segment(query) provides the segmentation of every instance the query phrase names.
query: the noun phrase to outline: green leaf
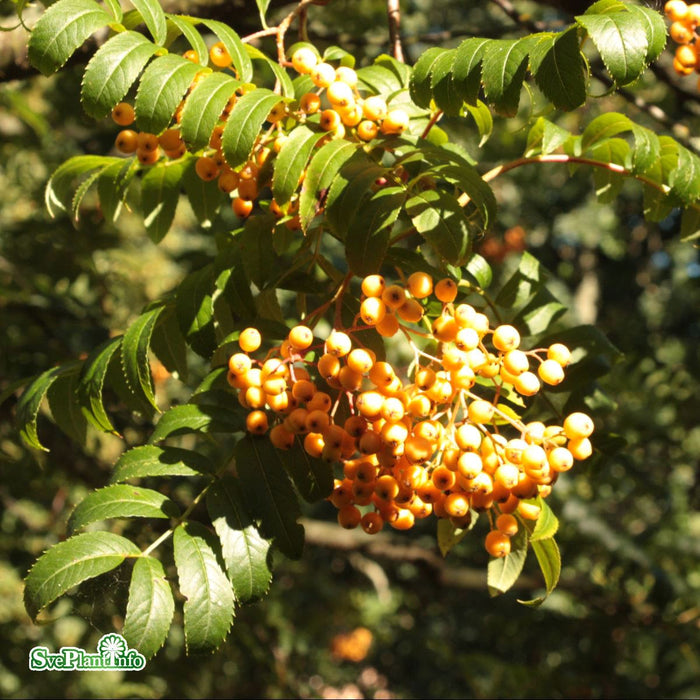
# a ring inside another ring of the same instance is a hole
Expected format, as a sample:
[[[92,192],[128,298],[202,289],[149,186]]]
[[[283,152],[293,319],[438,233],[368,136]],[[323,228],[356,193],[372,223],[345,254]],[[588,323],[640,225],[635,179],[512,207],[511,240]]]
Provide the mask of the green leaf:
[[[74,369],[74,364],[55,367],[45,371],[30,383],[24,390],[17,404],[16,411],[16,420],[22,440],[29,446],[41,450],[48,451],[39,440],[37,430],[37,416],[43,400],[52,384],[63,374],[72,373]]]
[[[274,538],[274,542],[281,552],[294,560],[301,556],[304,539],[304,529],[297,521],[301,514],[298,501],[277,450],[267,438],[256,438],[248,435],[237,443],[235,450],[236,468],[244,495],[252,515],[260,520],[260,531],[265,537]]]
[[[511,323],[519,327],[524,326],[527,330],[528,334],[533,335],[545,332],[552,324],[559,317],[567,311],[566,306],[557,301],[551,293],[546,287],[542,287],[537,292],[529,303],[522,309],[511,319]]]
[[[131,324],[123,337],[120,348],[122,369],[127,383],[132,393],[155,409],[159,411],[155,398],[149,356],[150,340],[153,329],[162,310],[163,306],[159,306],[144,313]]]
[[[212,72],[200,79],[191,94],[187,97],[182,114],[181,127],[182,136],[189,148],[195,151],[207,146],[214,130],[229,99],[235,92],[240,83],[225,72]]]
[[[530,534],[530,542],[533,543],[542,540],[551,538],[557,533],[559,525],[559,521],[545,500],[539,497],[535,499],[530,499],[525,501],[539,506],[541,510],[533,530]]]
[[[453,80],[458,91],[464,101],[471,105],[476,105],[481,85],[481,66],[484,54],[489,44],[493,40],[482,38],[471,37],[461,42],[456,51],[453,74]]]
[[[462,265],[466,260],[471,248],[468,222],[462,208],[453,196],[441,190],[424,190],[413,197],[406,203],[406,211],[417,231],[424,237],[439,256],[451,264]]]
[[[540,116],[529,131],[525,156],[530,157],[537,154],[538,152],[546,155],[555,151],[565,144],[572,136],[567,130],[550,121]]]
[[[198,452],[170,446],[164,447],[153,445],[141,445],[124,452],[115,465],[109,483],[116,483],[138,478],[153,477],[182,476],[197,476],[203,474],[210,474],[213,470],[213,466],[208,458]]]
[[[91,523],[114,518],[144,517],[165,519],[179,516],[179,509],[173,501],[159,492],[150,489],[122,484],[114,484],[94,491],[84,498],[72,512],[68,522],[68,530],[73,533]]]
[[[341,168],[357,151],[357,146],[345,140],[331,140],[320,148],[312,157],[309,163],[302,187],[299,199],[299,212],[302,228],[305,232],[316,213],[317,204]]]
[[[493,279],[493,272],[487,261],[480,255],[473,253],[470,257],[465,267],[466,272],[473,278],[478,286],[484,290],[489,287]]]
[[[535,553],[541,570],[545,579],[546,593],[548,595],[554,590],[559,580],[561,569],[561,556],[556,542],[553,537],[533,542],[532,546]]]
[[[87,431],[87,421],[81,409],[77,394],[80,367],[76,365],[75,371],[63,374],[56,378],[49,388],[47,393],[49,405],[53,420],[65,434],[80,444],[85,444]]]
[[[635,81],[644,70],[649,48],[649,41],[645,27],[638,14],[626,10],[622,12],[611,12],[603,14],[585,14],[576,17],[577,23],[585,29],[598,50],[607,69],[617,84],[623,86]]]
[[[667,39],[667,29],[662,15],[653,8],[640,5],[634,5],[630,3],[625,5],[628,11],[635,15],[639,23],[645,30],[648,42],[647,50],[645,59],[647,64],[654,62],[660,55],[665,47]]]
[[[414,66],[409,86],[410,94],[413,101],[420,107],[429,108],[432,97],[432,90],[431,77],[434,66],[440,57],[446,54],[446,50],[438,47],[432,47],[424,51]]]
[[[490,559],[487,571],[487,582],[489,593],[492,597],[505,593],[512,587],[519,577],[526,559],[528,542],[525,529],[521,527],[516,535],[511,538],[511,552],[504,557]]]
[[[546,272],[537,259],[526,251],[522,256],[520,263],[517,269],[506,282],[501,289],[495,300],[496,304],[506,309],[519,310],[532,300],[536,294],[543,286],[547,277]]]
[[[629,118],[622,114],[613,112],[603,114],[597,117],[587,125],[582,134],[580,143],[581,153],[585,153],[594,145],[619,134],[631,130],[633,126],[633,122]]]
[[[103,215],[106,221],[112,223],[116,222],[119,215],[129,187],[137,170],[135,159],[122,159],[106,167],[100,171],[97,183],[97,190]]]
[[[403,64],[398,64],[392,58],[385,55],[379,55],[373,65],[363,67],[357,70],[359,87],[366,89],[373,94],[390,95],[399,91],[406,87],[411,70]],[[403,71],[399,66],[403,67]]]
[[[297,442],[291,450],[278,450],[278,457],[291,477],[297,490],[304,500],[310,503],[315,503],[329,496],[333,489],[333,471],[330,465],[320,459],[310,457],[301,445]]]
[[[477,208],[483,222],[483,228],[487,229],[492,221],[496,219],[497,202],[494,194],[489,184],[484,181],[476,169],[468,163],[463,162],[458,165],[453,163],[434,167],[432,173],[457,185],[469,197],[469,201]],[[455,200],[451,196],[449,198]],[[448,204],[448,208],[452,206]]]
[[[678,163],[676,168],[671,173],[669,179],[669,183],[674,193],[680,197],[682,201],[688,204],[696,203],[700,196],[700,158],[695,154],[684,147],[679,145],[678,150]]]
[[[222,271],[216,279],[216,288],[218,292],[214,301],[214,309],[217,320],[220,324],[219,318],[225,311],[227,315],[232,317],[235,321],[246,322],[255,318],[256,312],[255,302],[250,287],[250,283],[242,266],[237,267],[233,266]]]
[[[700,235],[700,209],[694,206],[683,210],[681,221],[681,239],[685,242],[697,239]]]
[[[370,197],[358,202],[355,214],[350,221],[345,239],[346,260],[351,270],[356,274],[362,276],[377,272],[383,263],[389,244],[390,228],[398,217],[406,198],[406,190],[402,187],[384,187]]]
[[[157,49],[156,45],[137,32],[127,31],[115,35],[101,46],[90,60],[85,70],[81,88],[81,100],[87,114],[96,119],[101,119],[109,115],[110,111],[123,99]]]
[[[102,398],[104,382],[111,360],[115,352],[120,348],[123,337],[119,336],[105,341],[92,351],[83,364],[77,389],[78,396],[84,415],[91,424],[99,430],[116,434],[115,429],[105,411]]]
[[[209,51],[206,43],[197,29],[196,25],[200,21],[195,18],[181,15],[170,14],[166,14],[169,33],[176,31],[184,36],[197,55],[200,65],[207,66],[209,59]]]
[[[281,87],[281,93],[282,97],[295,98],[295,88],[294,83],[285,69],[275,60],[273,60],[260,50],[250,44],[246,43],[245,47],[248,54],[253,60],[263,64],[274,74],[276,81],[278,81]],[[307,76],[298,76],[302,78]]]
[[[182,182],[187,197],[196,219],[203,228],[210,228],[222,205],[230,201],[227,195],[221,191],[216,180],[206,181],[199,177],[196,172],[196,159],[190,159],[188,165],[184,170]]]
[[[256,0],[256,4],[257,4],[260,17],[261,24],[265,29],[267,26],[266,20],[265,16],[271,0]]]
[[[221,406],[213,407],[205,403],[201,405],[191,403],[172,407],[162,414],[148,442],[152,445],[170,436],[195,432],[228,433],[235,432],[232,423],[238,417],[238,430],[242,430],[245,425],[244,419],[230,411],[230,415],[222,416]],[[235,398],[231,396],[230,404],[235,406]]]
[[[446,557],[449,552],[460,542],[475,525],[477,518],[472,513],[472,519],[468,527],[464,528],[458,527],[448,519],[442,518],[437,521],[437,540],[438,546],[443,557]]]
[[[273,250],[273,239],[274,219],[272,215],[249,217],[239,237],[242,261],[248,278],[262,290],[269,281],[279,274],[279,260]]]
[[[327,137],[327,132],[313,132],[308,127],[301,125],[292,130],[290,135],[282,147],[276,159],[272,187],[274,199],[280,206],[284,206],[290,199],[293,193],[297,190],[302,174],[306,168],[308,161],[315,146],[320,140]]]
[[[162,45],[164,44],[167,36],[166,17],[164,12],[158,0],[130,0],[131,3],[139,13],[156,43]]]
[[[198,652],[211,652],[218,648],[225,639],[232,624],[234,613],[234,594],[230,583],[219,563],[217,555],[220,549],[215,537],[201,524],[194,522],[186,522],[176,528],[173,535],[174,555],[178,575],[180,592],[187,598],[184,604],[184,621],[186,648],[187,653]]]
[[[112,570],[121,564],[126,557],[138,557],[141,551],[133,542],[121,536],[107,532],[90,532],[77,535],[55,545],[45,552],[36,562],[29,572],[25,580],[24,600],[27,611],[31,618],[35,619],[38,613],[56,599],[84,581]]]
[[[237,601],[248,602],[263,597],[268,591],[272,575],[269,565],[270,543],[260,535],[246,509],[244,498],[237,480],[226,474],[210,488],[206,497],[207,508],[213,525],[221,544],[222,555],[226,566],[226,570]]]
[[[181,332],[190,347],[202,357],[209,358],[216,346],[213,311],[214,271],[211,265],[208,265],[191,273],[178,286],[176,294],[176,312]]]
[[[523,39],[513,40],[501,39],[492,41],[484,53],[482,61],[482,79],[487,100],[492,103],[496,111],[506,116],[514,116],[517,112],[521,89],[527,67],[528,53],[534,41],[534,35]]]
[[[147,67],[141,78],[135,101],[136,125],[142,131],[158,134],[166,128],[195,76],[202,67],[176,54],[168,54],[154,59]]]
[[[179,199],[182,177],[184,166],[182,162],[176,161],[163,161],[147,169],[143,176],[141,183],[141,206],[144,217],[144,223],[149,236],[154,243],[159,243],[169,230],[173,220]]]
[[[431,75],[431,88],[436,105],[448,116],[456,116],[460,114],[463,102],[462,96],[453,78],[453,71],[457,53],[454,49],[440,55],[433,65]]]
[[[651,130],[632,124],[632,130],[634,137],[634,147],[632,153],[632,170],[636,173],[644,173],[651,169],[658,160],[660,154],[661,146],[658,135]]]
[[[200,22],[214,33],[223,44],[231,57],[233,66],[237,73],[237,78],[243,83],[248,83],[252,81],[253,75],[253,69],[251,60],[246,47],[241,40],[238,34],[225,23],[215,20],[204,19]]]
[[[587,96],[587,68],[579,47],[578,28],[573,27],[559,34],[545,35],[532,47],[530,55],[530,69],[538,86],[558,110],[572,110],[584,103]]]
[[[146,658],[151,658],[164,645],[173,617],[175,608],[173,594],[161,562],[152,557],[146,556],[137,559],[133,567],[128,600],[122,633],[130,648],[138,649]]]
[[[63,163],[53,173],[47,184],[45,194],[45,202],[50,215],[55,218],[58,210],[68,212],[71,207],[74,191],[73,187],[76,180],[87,176],[94,171],[104,169],[114,164],[124,162],[121,158],[91,155],[73,156]]]
[[[151,337],[151,348],[158,358],[169,372],[176,373],[179,379],[184,382],[188,377],[187,354],[187,347],[181,331],[174,306],[169,306],[164,308],[157,321]]]
[[[46,9],[33,28],[28,40],[28,54],[30,63],[45,75],[49,75],[60,68],[91,34],[110,23],[113,17],[93,0],[60,0]]]
[[[280,102],[281,97],[264,88],[257,88],[239,98],[229,116],[222,138],[222,147],[227,163],[234,168],[246,162],[264,123],[273,107]]]
[[[474,121],[477,127],[480,136],[479,147],[483,146],[491,135],[493,127],[493,118],[489,109],[481,100],[476,100],[476,104],[472,105],[467,103],[465,108]]]
[[[596,195],[601,203],[612,203],[619,193],[626,175],[610,168],[598,168],[593,168],[593,174],[596,190]],[[591,157],[599,161],[622,166],[628,158],[630,151],[629,145],[624,139],[612,138],[597,144],[588,150]]]

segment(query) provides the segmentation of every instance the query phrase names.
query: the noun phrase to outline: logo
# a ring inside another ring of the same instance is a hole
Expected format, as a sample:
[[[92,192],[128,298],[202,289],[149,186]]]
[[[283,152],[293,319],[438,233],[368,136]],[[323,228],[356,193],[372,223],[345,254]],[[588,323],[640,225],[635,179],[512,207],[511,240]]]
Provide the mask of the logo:
[[[98,642],[96,653],[89,653],[79,647],[61,647],[57,653],[50,652],[47,647],[39,646],[32,648],[29,655],[29,670],[36,671],[62,670],[67,671],[98,671],[111,670],[134,671],[144,669],[146,662],[145,657],[135,649],[129,649],[126,641],[120,634],[110,633],[102,636]]]

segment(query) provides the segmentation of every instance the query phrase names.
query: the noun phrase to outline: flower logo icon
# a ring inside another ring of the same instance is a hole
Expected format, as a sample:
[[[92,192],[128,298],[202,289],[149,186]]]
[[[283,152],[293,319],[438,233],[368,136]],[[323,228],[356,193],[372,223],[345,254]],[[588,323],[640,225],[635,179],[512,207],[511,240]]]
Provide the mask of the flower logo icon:
[[[127,643],[121,635],[113,633],[104,635],[99,641],[97,645],[97,651],[102,658],[106,667],[112,667],[116,666],[116,659],[124,655],[127,650]]]

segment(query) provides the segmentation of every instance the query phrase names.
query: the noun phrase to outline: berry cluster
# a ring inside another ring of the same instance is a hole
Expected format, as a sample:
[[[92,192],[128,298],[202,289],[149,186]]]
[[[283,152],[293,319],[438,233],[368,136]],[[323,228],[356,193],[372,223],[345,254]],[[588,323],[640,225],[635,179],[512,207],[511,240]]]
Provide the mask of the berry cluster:
[[[672,39],[679,45],[675,52],[673,63],[674,70],[680,75],[688,75],[695,71],[700,73],[700,42],[698,38],[697,29],[700,24],[700,3],[688,4],[683,0],[669,0],[664,7],[666,16],[671,22],[669,33]]]
[[[435,283],[428,273],[415,272],[402,284],[387,284],[381,275],[370,275],[362,281],[363,301],[352,328],[334,329],[323,342],[316,342],[312,329],[304,325],[295,326],[284,341],[260,361],[251,356],[261,347],[262,337],[256,328],[246,328],[239,337],[240,351],[230,356],[228,378],[247,414],[247,429],[254,434],[267,434],[276,448],[290,449],[299,438],[307,454],[339,465],[342,471],[328,500],[338,509],[338,522],[345,528],[360,527],[370,535],[380,531],[386,522],[396,529],[410,529],[418,517],[448,518],[458,527],[467,527],[474,512],[488,512],[491,528],[485,543],[491,556],[505,556],[510,550],[510,537],[518,531],[519,518],[537,519],[540,508],[525,500],[549,494],[559,475],[593,452],[589,438],[595,426],[585,413],[572,413],[559,425],[521,421],[513,407],[538,392],[543,384],[560,384],[571,353],[562,343],[526,352],[520,348],[520,334],[514,326],[503,323],[492,328],[487,316],[467,303],[457,303],[458,285],[448,277]],[[402,332],[415,358],[404,374],[352,338],[369,327],[385,337]],[[431,319],[428,309],[440,309]]]
[[[272,108],[267,118],[269,127],[257,142],[247,162],[234,169],[227,164],[222,149],[222,136],[227,120],[239,97],[254,86],[246,84],[239,87],[229,99],[211,136],[208,147],[199,153],[195,165],[196,172],[203,181],[217,180],[220,189],[231,196],[231,208],[240,219],[250,215],[262,190],[270,184],[271,170],[262,166],[280,151],[294,126],[305,123],[328,133],[328,139],[346,138],[358,141],[369,141],[380,135],[401,134],[409,125],[409,116],[403,108],[389,109],[385,100],[381,96],[371,95],[363,98],[358,91],[358,75],[352,68],[322,62],[312,48],[304,47],[293,52],[290,65],[301,75],[308,75],[315,88],[295,101],[282,100]],[[146,166],[155,164],[162,156],[175,159],[183,157],[187,149],[180,133],[181,114],[187,98],[187,94],[175,114],[172,125],[159,135],[124,128],[117,136],[115,143],[117,150],[126,155],[135,154],[141,164]],[[294,231],[300,227],[296,212],[298,202],[296,196],[282,208],[272,199],[269,209],[279,218],[285,217],[285,225]],[[230,55],[221,41],[209,50],[209,62],[215,69],[234,71]],[[112,117],[119,126],[130,127],[135,120],[134,107],[127,102],[122,102],[113,109]],[[198,58],[196,52],[190,49],[182,55],[197,64]],[[205,72],[197,73],[188,91],[192,91]]]

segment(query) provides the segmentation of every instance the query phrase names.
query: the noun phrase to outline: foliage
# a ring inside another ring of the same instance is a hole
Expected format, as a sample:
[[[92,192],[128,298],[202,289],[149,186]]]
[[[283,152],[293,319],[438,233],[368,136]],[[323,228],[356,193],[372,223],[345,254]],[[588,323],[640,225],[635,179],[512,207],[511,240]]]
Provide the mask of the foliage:
[[[72,531],[111,518],[155,518],[143,529],[137,519],[117,528],[122,535],[91,530],[74,536],[44,554],[27,577],[27,607],[35,613],[80,582],[117,568],[126,557],[135,557],[124,628],[131,644],[153,655],[166,638],[174,605],[164,566],[177,575],[184,604],[185,641],[189,651],[215,649],[229,632],[235,606],[266,594],[270,578],[271,546],[293,557],[302,552],[299,497],[312,492],[300,448],[287,457],[261,438],[243,436],[246,412],[236,405],[223,369],[243,327],[261,327],[267,339],[283,341],[289,329],[282,321],[298,313],[324,324],[312,311],[342,293],[352,315],[360,297],[354,284],[342,286],[348,272],[360,276],[397,265],[407,274],[423,267],[461,281],[461,301],[493,298],[496,320],[512,322],[539,343],[565,339],[579,353],[567,379],[552,395],[552,405],[526,401],[527,420],[560,416],[576,408],[596,411],[603,401],[593,382],[619,357],[616,349],[591,327],[563,331],[559,304],[550,293],[551,280],[527,254],[502,280],[471,247],[497,219],[495,178],[522,164],[560,162],[594,167],[597,194],[607,203],[622,192],[624,176],[642,182],[647,217],[662,220],[675,206],[683,206],[683,235],[695,233],[696,156],[681,144],[618,113],[593,118],[576,134],[541,116],[531,119],[527,143],[517,159],[485,174],[481,160],[447,142],[435,123],[441,114],[475,119],[482,142],[499,134],[486,106],[512,116],[529,71],[544,99],[560,110],[584,104],[590,63],[579,50],[588,35],[617,84],[631,83],[660,52],[659,23],[646,7],[600,2],[560,33],[509,40],[468,40],[454,49],[426,52],[412,71],[385,56],[358,72],[363,88],[410,112],[409,130],[363,142],[346,135],[313,149],[327,134],[311,119],[297,126],[289,116],[290,141],[270,161],[266,191],[249,219],[232,223],[227,196],[194,176],[194,163],[208,148],[209,138],[232,91],[252,80],[269,82],[242,95],[223,129],[222,147],[228,166],[242,165],[257,148],[268,115],[284,95],[290,106],[307,90],[301,77],[292,82],[270,60],[221,25],[165,15],[154,2],[138,7],[131,16],[107,15],[101,6],[80,2],[70,9],[82,23],[77,34],[61,24],[70,13],[48,10],[31,39],[33,63],[46,72],[60,67],[91,32],[109,22],[115,33],[94,56],[83,77],[82,99],[88,114],[102,118],[134,88],[137,123],[145,132],[165,130],[185,95],[180,129],[188,149],[180,158],[140,167],[133,159],[79,155],[56,170],[47,189],[47,205],[80,216],[94,186],[109,221],[131,207],[141,211],[153,242],[163,241],[175,218],[183,189],[198,220],[216,235],[217,251],[193,269],[173,292],[151,301],[124,333],[105,341],[83,360],[45,371],[25,389],[16,410],[25,443],[41,450],[40,412],[47,403],[59,428],[80,441],[97,430],[125,434],[129,424],[114,414],[115,398],[138,414],[147,432],[161,404],[151,374],[152,355],[195,390],[182,404],[170,406],[159,416],[147,444],[128,449],[117,461],[109,487],[99,483],[70,516]],[[177,33],[201,54],[202,30],[225,42],[233,61],[233,74],[212,69],[188,94],[187,89],[198,69],[178,56]],[[540,519],[515,550],[519,558],[530,540],[550,593],[560,573],[554,520]],[[55,559],[65,556],[72,576],[86,536],[107,548],[111,535],[129,543],[109,554],[107,563],[81,568],[65,586],[52,586]],[[489,588],[502,591],[513,585],[525,560],[511,556],[489,563]],[[645,38],[630,47],[602,41],[609,24]],[[298,196],[301,234],[285,226],[295,215],[283,207]],[[551,65],[561,65],[571,79],[550,85]],[[283,209],[281,221],[269,213],[270,194]],[[458,73],[468,52],[473,65],[467,75]],[[149,488],[124,485],[134,478],[146,479]],[[174,495],[168,485],[185,481],[189,486]],[[376,179],[385,178],[392,186],[372,191]],[[134,31],[143,20],[152,39]],[[133,62],[125,74],[109,68]],[[172,535],[172,555],[160,544]],[[42,33],[61,40],[42,43]],[[318,488],[310,501],[329,493]],[[295,185],[305,170],[304,186]]]

